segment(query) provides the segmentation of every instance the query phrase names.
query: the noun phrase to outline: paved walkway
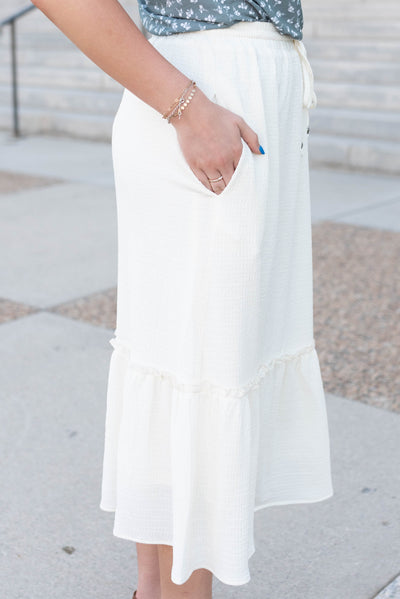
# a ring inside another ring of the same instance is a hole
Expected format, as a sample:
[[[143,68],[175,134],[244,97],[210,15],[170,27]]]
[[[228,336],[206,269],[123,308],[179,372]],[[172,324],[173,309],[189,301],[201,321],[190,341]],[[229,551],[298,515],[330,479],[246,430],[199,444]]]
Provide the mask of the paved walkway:
[[[0,343],[2,428],[0,432],[0,473],[1,479],[0,594],[9,599],[130,598],[137,580],[135,544],[112,536],[113,515],[99,510],[106,383],[115,317],[116,255],[116,217],[110,145],[52,137],[34,137],[16,140],[2,133],[0,168]],[[250,562],[252,579],[248,585],[233,588],[214,580],[214,598],[291,599],[398,599],[400,595],[400,540],[399,499],[400,413],[399,348],[400,178],[337,171],[311,171],[315,297],[315,336],[326,386],[335,497],[310,505],[277,506],[256,512],[256,552]]]

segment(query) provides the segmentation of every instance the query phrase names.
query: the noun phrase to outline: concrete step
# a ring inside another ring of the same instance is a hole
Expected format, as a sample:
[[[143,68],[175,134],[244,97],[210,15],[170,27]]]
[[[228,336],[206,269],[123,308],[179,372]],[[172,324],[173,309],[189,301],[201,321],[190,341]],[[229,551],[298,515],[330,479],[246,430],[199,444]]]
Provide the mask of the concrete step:
[[[304,30],[310,35],[321,37],[349,39],[356,38],[367,40],[371,38],[378,39],[391,39],[395,41],[399,39],[400,27],[399,14],[395,17],[391,18],[385,15],[384,19],[359,18],[352,20],[343,20],[343,12],[339,10],[337,16],[324,18],[322,14],[313,18],[308,14],[304,14]],[[33,26],[32,30],[20,32],[18,36],[18,47],[52,47],[56,48],[63,47],[75,47],[71,41],[55,27],[51,30],[45,30],[41,31]]]
[[[309,60],[317,80],[336,81],[385,85],[400,85],[400,60],[391,58],[396,47],[390,45],[375,47],[375,54],[371,46],[337,45],[332,45],[308,39],[305,43]],[[18,59],[18,70],[19,80],[28,84],[43,85],[51,85],[53,81],[58,85],[66,85],[69,78],[71,87],[77,86],[111,89],[117,85],[115,81],[82,54],[77,55],[66,52],[51,53],[35,50],[19,52]],[[8,53],[0,51],[0,82],[9,81],[11,72],[10,59]]]
[[[322,3],[318,0],[302,0],[302,7],[305,12],[314,10],[319,13],[340,10],[343,15],[343,11],[359,11],[361,16],[366,11],[375,11],[375,16],[377,7],[376,1],[372,0],[354,0],[350,3],[346,0],[326,0]],[[380,0],[379,7],[382,14],[386,14],[391,11],[399,11],[399,4],[397,0]]]
[[[347,21],[350,19],[358,21],[360,20],[375,19],[377,15],[377,7],[376,3],[344,2],[346,3],[336,2],[318,2],[302,1],[303,13],[304,18],[320,19],[341,18],[345,13]],[[398,2],[379,2],[379,8],[380,14],[386,18],[391,17],[398,18],[400,14],[400,7]]]
[[[60,68],[89,69],[98,68],[86,55],[81,52],[73,50],[69,48],[60,48],[54,52],[47,49],[39,48],[23,48],[19,47],[17,56],[18,58],[18,65],[25,65],[31,68],[51,67]],[[4,46],[0,45],[0,65],[10,65],[10,53],[8,45]]]
[[[400,142],[400,112],[380,112],[373,110],[366,110],[334,108],[325,108],[318,105],[316,109],[310,111],[310,130],[319,134],[341,135],[346,136],[385,141]]]
[[[400,143],[361,139],[357,137],[350,137],[318,134],[314,132],[309,145],[310,166],[338,167],[353,170],[359,170],[370,172],[394,174],[398,175],[400,172]]]
[[[56,50],[60,48],[74,48],[78,51],[76,47],[60,30],[55,27],[51,29],[40,30],[34,26],[32,30],[24,31],[21,23],[17,23],[17,47],[20,48],[26,47],[31,48],[41,47],[46,48],[53,48]],[[1,44],[7,47],[9,46],[10,36],[10,27],[4,27],[0,36]]]
[[[72,113],[104,115],[111,115],[115,113],[118,107],[122,97],[123,87],[120,92],[102,91],[101,93],[92,90],[58,89],[47,87],[38,88],[25,86],[21,86],[19,90],[19,96],[21,107],[30,107],[38,109],[65,112],[71,111]],[[6,85],[0,85],[0,106],[9,106],[11,97],[10,86]]]
[[[400,170],[400,1],[381,0],[378,13],[376,0],[355,0],[351,3],[346,0],[302,0],[304,20],[303,38],[314,74],[318,105],[316,110],[310,111],[310,164],[399,174]],[[24,133],[51,133],[110,142],[113,119],[122,97],[123,88],[94,64],[52,23],[39,11],[34,11],[18,24],[18,46],[21,116],[21,128]],[[0,39],[0,128],[11,130],[10,96],[9,31],[5,30]],[[20,0],[2,0],[7,3],[14,3]]]
[[[330,60],[335,59],[346,61],[360,61],[385,62],[393,61],[394,65],[399,65],[400,61],[399,45],[398,41],[377,40],[372,43],[358,39],[337,39],[333,45],[330,39],[326,40],[319,38],[307,37],[303,39],[309,58],[321,60],[326,59]],[[76,48],[58,46],[50,49],[41,47],[18,47],[18,64],[23,65],[28,65],[32,67],[52,66],[56,67],[83,68],[98,68],[92,61]],[[0,64],[10,64],[10,56],[8,44],[2,44],[0,39]]]
[[[329,38],[333,40],[357,38],[366,40],[371,39],[384,39],[399,40],[400,36],[400,20],[396,19],[390,20],[386,20],[348,21],[343,19],[343,12],[337,19],[315,20],[307,19],[307,26],[304,22],[304,30],[309,35],[320,38]]]
[[[118,92],[121,88],[121,85],[110,77],[100,69],[93,64],[93,68],[78,68],[38,66],[33,66],[20,64],[18,68],[18,81],[21,86],[41,87],[50,88],[66,88],[105,91],[114,91]],[[0,85],[6,85],[10,83],[11,79],[10,66],[4,64],[0,66]]]
[[[391,85],[400,86],[400,62],[394,63],[390,61],[369,63],[365,61],[351,60],[353,61],[327,60],[313,58],[312,66],[315,77],[320,81],[337,81],[343,83],[347,82],[371,85]]]
[[[21,107],[19,118],[20,124],[20,130],[23,135],[32,134],[66,135],[71,137],[96,141],[101,141],[110,142],[111,138],[113,119],[113,115],[107,115],[85,114],[55,111]],[[6,107],[0,107],[0,130],[12,131],[12,116],[11,109]]]
[[[330,39],[324,39],[309,37],[305,37],[304,41],[310,61],[317,59],[334,59],[352,61],[361,61],[363,60],[372,62],[391,61],[395,64],[398,64],[400,60],[399,45],[398,41],[378,40],[374,40],[373,45],[371,42],[357,39],[337,39],[334,44]]]
[[[20,61],[18,71],[19,81],[22,85],[52,87],[64,87],[103,90],[115,90],[119,89],[119,84],[93,64],[78,68],[58,65],[54,66],[40,65],[27,65]],[[346,61],[313,59],[310,58],[315,77],[319,81],[334,81],[354,83],[388,85],[400,85],[400,62],[397,66],[389,62],[378,62],[371,64],[365,61],[347,62]],[[0,64],[0,84],[4,84],[10,81],[10,65]]]
[[[324,19],[331,19],[335,20],[343,18],[344,11],[346,15],[346,20],[353,22],[370,20],[376,17],[376,6],[360,8],[359,6],[354,6],[350,4],[345,8],[342,6],[328,7],[322,3],[317,7],[311,7],[303,8],[303,19],[316,21]],[[385,18],[398,18],[400,10],[398,5],[389,7],[382,13]]]
[[[123,87],[116,83],[113,90],[103,89],[101,91],[92,89],[72,89],[60,86],[59,88],[47,86],[38,87],[22,84],[19,89],[19,97],[21,106],[28,106],[35,108],[93,114],[114,114],[122,97]],[[352,108],[362,110],[374,110],[380,112],[398,112],[400,105],[400,87],[390,86],[379,86],[335,82],[335,83],[316,80],[315,87],[319,107],[344,108]],[[8,83],[0,84],[0,106],[9,106],[11,99],[11,91]]]
[[[29,3],[25,0],[1,0],[0,11],[0,19],[5,18],[24,7]],[[36,11],[34,11],[30,14],[32,14]]]
[[[346,10],[349,6],[348,0],[327,0],[323,3],[320,2],[320,0],[303,0],[302,3],[304,10],[309,10],[313,8],[318,9],[324,7],[327,9],[331,8],[333,10],[337,6],[341,8]],[[351,4],[352,7],[362,10],[362,9],[375,8],[376,12],[376,0],[354,0]],[[379,7],[382,7],[383,10],[391,8],[398,8],[398,0],[380,0]]]
[[[377,86],[365,84],[319,81],[315,79],[315,90],[317,97],[318,104],[321,106],[328,106],[340,108],[354,108],[366,110],[387,111],[392,111],[397,112],[400,108],[400,86]]]

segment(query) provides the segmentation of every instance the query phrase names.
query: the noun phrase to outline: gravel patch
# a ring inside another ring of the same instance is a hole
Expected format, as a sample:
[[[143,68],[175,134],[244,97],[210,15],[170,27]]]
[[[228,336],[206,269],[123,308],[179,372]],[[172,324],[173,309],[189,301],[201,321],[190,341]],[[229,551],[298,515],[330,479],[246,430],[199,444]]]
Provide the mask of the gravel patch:
[[[40,309],[24,304],[5,299],[0,298],[0,324],[19,318],[23,317],[29,314],[40,311],[38,310]]]
[[[0,194],[8,194],[36,187],[42,187],[62,182],[62,179],[57,179],[45,177],[41,177],[6,171],[0,171]]]
[[[103,292],[93,294],[68,302],[58,305],[49,310],[54,312],[73,319],[80,320],[109,329],[115,329],[116,325],[116,300],[117,292],[116,288],[112,288]]]
[[[400,233],[327,221],[313,225],[314,313],[314,334],[318,351],[325,391],[363,402],[400,413]]]
[[[374,406],[400,413],[400,233],[328,221],[313,225],[314,318],[314,333],[325,391],[340,396],[361,401]],[[52,307],[48,310],[73,319],[83,321],[112,330],[116,327],[117,288],[116,287]],[[2,298],[0,302],[0,322],[22,317],[39,309]]]

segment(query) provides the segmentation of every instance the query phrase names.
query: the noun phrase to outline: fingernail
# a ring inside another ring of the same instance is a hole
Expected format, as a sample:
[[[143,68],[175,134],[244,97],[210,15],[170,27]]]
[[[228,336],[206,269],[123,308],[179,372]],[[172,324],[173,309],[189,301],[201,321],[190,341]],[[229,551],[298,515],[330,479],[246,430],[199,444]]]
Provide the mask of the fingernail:
[[[259,151],[263,154],[265,154],[265,152],[261,145],[259,147]]]

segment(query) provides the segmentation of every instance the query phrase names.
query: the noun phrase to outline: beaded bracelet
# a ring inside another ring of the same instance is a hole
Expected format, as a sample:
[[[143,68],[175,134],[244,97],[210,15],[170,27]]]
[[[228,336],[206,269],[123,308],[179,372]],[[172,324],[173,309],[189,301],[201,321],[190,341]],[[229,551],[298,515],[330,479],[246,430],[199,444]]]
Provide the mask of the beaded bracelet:
[[[170,118],[177,115],[180,120],[183,111],[189,103],[193,97],[196,90],[196,81],[190,81],[190,82],[183,91],[180,97],[175,99],[173,103],[170,107],[162,116],[162,118],[166,118],[169,124],[170,122]],[[186,99],[185,98],[185,94],[192,85],[194,87]]]
[[[185,92],[190,88],[193,83],[195,83],[194,81],[190,81],[189,83],[183,91],[180,97],[176,98],[167,111],[162,115],[164,117],[162,118],[167,118],[167,115],[180,99]]]
[[[182,112],[186,107],[192,99],[196,91],[196,90],[195,86],[187,98],[188,99],[183,98],[181,102],[178,103],[178,105],[169,116],[167,119],[169,123],[170,122],[170,118],[174,116],[178,116],[179,120],[181,118]]]

